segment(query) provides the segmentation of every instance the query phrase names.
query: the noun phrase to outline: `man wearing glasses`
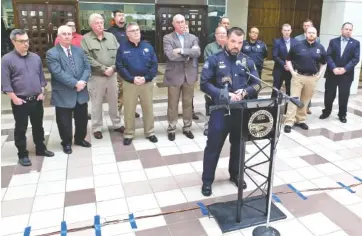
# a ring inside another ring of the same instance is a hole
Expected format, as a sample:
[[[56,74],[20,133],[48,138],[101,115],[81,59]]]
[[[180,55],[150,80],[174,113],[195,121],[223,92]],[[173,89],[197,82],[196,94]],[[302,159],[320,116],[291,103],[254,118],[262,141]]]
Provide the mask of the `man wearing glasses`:
[[[128,40],[121,45],[117,53],[116,62],[117,72],[121,75],[124,80],[124,117],[125,122],[124,145],[129,145],[131,144],[135,134],[135,120],[134,113],[139,99],[143,115],[144,133],[147,139],[153,143],[158,141],[154,132],[153,99],[153,85],[152,81],[156,76],[158,69],[158,64],[156,55],[152,46],[146,42],[141,40],[141,35],[139,25],[134,22],[127,24],[126,31]]]
[[[36,155],[49,157],[54,156],[54,152],[48,151],[44,143],[43,115],[44,113],[43,106],[43,102],[45,95],[44,91],[47,84],[45,80],[40,57],[36,54],[28,51],[29,47],[29,39],[27,33],[23,30],[19,29],[15,29],[10,33],[10,38],[14,46],[14,50],[4,55],[1,61],[1,90],[8,95],[11,100],[12,110],[15,122],[14,139],[18,152],[19,163],[23,166],[32,166],[26,146],[26,133],[28,125],[28,118],[29,116],[32,127],[33,140],[36,146]]]
[[[66,25],[72,28],[72,45],[75,46],[81,47],[81,41],[83,37],[82,35],[77,33],[76,30],[76,26],[74,21],[70,20],[64,25]],[[54,46],[56,46],[59,42],[59,37],[57,36],[56,40],[55,38]]]
[[[92,126],[93,134],[96,139],[102,139],[103,137],[102,133],[103,125],[103,100],[105,96],[108,103],[108,110],[111,121],[113,125],[114,131],[122,133],[124,132],[124,128],[121,124],[121,119],[118,113],[118,104],[117,97],[118,93],[116,68],[115,64],[116,60],[116,55],[119,45],[119,44],[115,36],[111,33],[104,31],[104,19],[99,13],[92,13],[89,18],[89,24],[92,29],[92,31],[84,35],[81,45],[90,62],[92,73],[89,83],[90,95],[92,103]]]

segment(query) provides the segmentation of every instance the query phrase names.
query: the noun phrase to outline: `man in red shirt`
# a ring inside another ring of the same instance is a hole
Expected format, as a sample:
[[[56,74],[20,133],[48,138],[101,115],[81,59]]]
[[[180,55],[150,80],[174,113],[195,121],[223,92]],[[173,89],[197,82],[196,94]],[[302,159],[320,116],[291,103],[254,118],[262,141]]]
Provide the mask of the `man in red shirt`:
[[[72,41],[72,45],[75,46],[81,47],[81,44],[80,44],[83,37],[81,34],[76,33],[76,29],[75,22],[71,20],[70,20],[64,25],[66,25],[72,28],[73,36]],[[54,45],[57,45],[59,43],[59,39],[58,36],[55,40]]]

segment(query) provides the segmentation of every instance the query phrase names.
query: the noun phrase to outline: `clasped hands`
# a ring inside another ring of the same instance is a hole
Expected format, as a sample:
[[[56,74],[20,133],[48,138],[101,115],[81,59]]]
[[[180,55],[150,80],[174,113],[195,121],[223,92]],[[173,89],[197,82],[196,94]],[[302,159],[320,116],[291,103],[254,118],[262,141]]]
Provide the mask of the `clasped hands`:
[[[229,92],[230,100],[234,102],[243,100],[244,98],[247,94],[247,93],[244,89],[240,89],[234,92],[235,93]]]
[[[345,68],[341,67],[336,67],[338,68],[333,69],[334,74],[337,75],[342,75],[346,72]]]
[[[78,81],[75,87],[76,87],[77,91],[78,92],[82,91],[86,86],[87,83],[85,81],[79,80],[81,81]]]
[[[139,85],[141,85],[145,83],[146,82],[145,77],[137,76],[135,76],[134,79],[134,84]]]

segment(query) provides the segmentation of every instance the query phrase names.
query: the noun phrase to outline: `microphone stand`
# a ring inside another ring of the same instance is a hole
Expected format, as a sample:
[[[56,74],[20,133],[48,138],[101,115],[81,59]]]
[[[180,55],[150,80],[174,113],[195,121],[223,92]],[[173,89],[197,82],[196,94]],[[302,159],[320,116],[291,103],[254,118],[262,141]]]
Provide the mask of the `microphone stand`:
[[[271,170],[269,188],[269,194],[267,201],[268,201],[267,208],[267,218],[265,226],[260,226],[256,227],[253,231],[253,236],[281,236],[280,232],[276,229],[270,226],[271,203],[272,199],[272,190],[273,186],[274,174],[275,161],[272,160],[270,170]],[[270,87],[277,92],[278,118],[277,122],[278,130],[279,128],[279,108],[283,100],[287,101],[291,101],[292,103],[298,107],[304,107],[303,103],[299,99],[291,97],[281,91],[280,90],[250,73],[243,65],[240,65],[242,70],[247,74],[253,78]],[[272,157],[274,158],[276,155],[276,145],[280,130],[275,131],[274,143],[273,145],[274,149]]]

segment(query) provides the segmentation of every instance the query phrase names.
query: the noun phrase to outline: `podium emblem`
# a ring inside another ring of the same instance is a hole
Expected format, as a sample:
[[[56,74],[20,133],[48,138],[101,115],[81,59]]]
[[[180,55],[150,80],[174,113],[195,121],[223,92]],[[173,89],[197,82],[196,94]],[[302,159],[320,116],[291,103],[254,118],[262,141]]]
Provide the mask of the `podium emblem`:
[[[248,123],[248,127],[250,134],[254,137],[258,138],[262,138],[266,136],[271,132],[273,128],[274,120],[272,115],[269,111],[265,110],[259,110],[254,113],[251,116]]]

